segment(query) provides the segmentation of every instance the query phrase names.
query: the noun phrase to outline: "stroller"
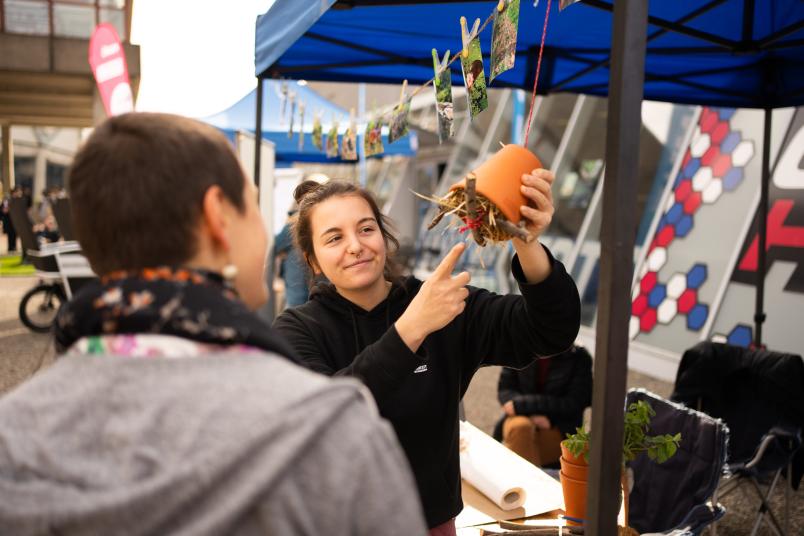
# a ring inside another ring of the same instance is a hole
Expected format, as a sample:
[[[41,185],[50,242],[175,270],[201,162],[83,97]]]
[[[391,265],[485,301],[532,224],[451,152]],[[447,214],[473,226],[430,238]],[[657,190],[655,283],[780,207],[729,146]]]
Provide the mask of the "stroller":
[[[24,199],[12,199],[10,205],[10,215],[22,242],[23,249],[36,270],[39,280],[37,285],[25,293],[19,305],[19,317],[23,324],[34,332],[45,333],[51,330],[61,304],[67,301],[80,286],[96,277],[92,271],[87,260],[81,253],[80,245],[74,241],[54,243],[40,243],[35,236]]]

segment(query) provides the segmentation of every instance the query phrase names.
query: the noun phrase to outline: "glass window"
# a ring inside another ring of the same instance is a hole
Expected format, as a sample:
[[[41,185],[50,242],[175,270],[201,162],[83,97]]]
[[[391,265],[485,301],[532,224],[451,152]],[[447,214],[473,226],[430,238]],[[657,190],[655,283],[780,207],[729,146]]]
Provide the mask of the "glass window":
[[[122,42],[127,40],[125,20],[125,11],[114,9],[100,8],[100,22],[107,22],[112,24],[115,28]]]
[[[4,0],[5,31],[12,33],[16,33],[40,35],[49,35],[48,5],[46,1],[30,0]]]
[[[110,7],[120,9],[124,9],[126,4],[126,0],[100,0],[99,4],[102,7]]]
[[[528,138],[528,148],[536,154],[545,168],[551,169],[555,155],[565,131],[578,96],[567,94],[557,94],[543,98],[537,110],[537,114],[533,119],[532,129]]]
[[[66,166],[54,163],[48,161],[46,167],[46,187],[51,188],[56,187],[61,188],[65,188],[65,178]]]
[[[59,36],[89,38],[95,26],[95,10],[94,6],[71,5],[55,3],[53,6],[53,16],[54,34]]]

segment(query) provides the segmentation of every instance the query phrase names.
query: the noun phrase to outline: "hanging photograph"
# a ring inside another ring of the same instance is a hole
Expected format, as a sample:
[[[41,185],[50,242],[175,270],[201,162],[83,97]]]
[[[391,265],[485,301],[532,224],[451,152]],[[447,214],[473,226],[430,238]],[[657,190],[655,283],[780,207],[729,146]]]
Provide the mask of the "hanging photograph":
[[[367,123],[364,139],[364,151],[366,157],[382,153],[384,152],[384,148],[382,140],[382,119],[372,119]]]
[[[410,99],[407,99],[395,107],[393,112],[389,130],[389,144],[408,134],[408,117],[410,110]]]
[[[505,8],[501,11],[495,10],[493,29],[491,60],[489,83],[493,82],[495,77],[512,68],[515,62],[520,0],[505,0]]]
[[[356,136],[356,128],[354,124],[351,124],[347,129],[342,139],[341,156],[342,160],[354,161],[358,159],[356,144],[357,143]]]
[[[466,46],[466,53],[461,53],[461,64],[466,88],[470,111],[471,118],[474,118],[488,107],[488,100],[485,75],[479,38],[476,35]]]
[[[299,104],[299,110],[300,120],[299,129],[298,150],[303,152],[304,146],[304,140],[305,136],[304,129],[305,109],[305,105],[302,101]]]
[[[288,135],[288,139],[292,139],[294,131],[294,124],[296,109],[296,104],[295,93],[291,92],[289,97],[290,101],[290,117]]]
[[[449,58],[449,49],[445,54],[443,62],[439,63],[437,53],[435,49],[432,50],[434,65],[434,87],[436,99],[436,105],[439,141],[441,143],[453,136],[453,110],[452,93],[451,72],[447,65]]]
[[[339,123],[335,122],[327,134],[326,143],[326,154],[328,158],[334,158],[338,157],[339,153],[338,132],[338,124]]]
[[[319,150],[323,150],[323,131],[321,122],[320,117],[316,116],[314,119],[312,134],[312,142],[314,146]]]
[[[281,111],[279,121],[280,119],[280,125],[285,125],[285,120],[287,107],[288,95],[288,85],[286,81],[282,81],[280,87],[280,107]]]

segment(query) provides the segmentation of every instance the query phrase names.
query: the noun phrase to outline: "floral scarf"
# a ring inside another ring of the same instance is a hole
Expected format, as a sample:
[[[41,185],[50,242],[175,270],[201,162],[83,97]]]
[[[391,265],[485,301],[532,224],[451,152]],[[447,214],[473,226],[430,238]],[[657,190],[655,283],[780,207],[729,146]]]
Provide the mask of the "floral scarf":
[[[96,340],[98,336],[154,334],[170,335],[218,347],[246,346],[278,354],[298,363],[292,350],[267,324],[241,302],[234,289],[217,274],[199,270],[160,267],[136,272],[115,272],[85,286],[60,310],[55,327],[55,345],[58,353],[63,353],[81,339]]]

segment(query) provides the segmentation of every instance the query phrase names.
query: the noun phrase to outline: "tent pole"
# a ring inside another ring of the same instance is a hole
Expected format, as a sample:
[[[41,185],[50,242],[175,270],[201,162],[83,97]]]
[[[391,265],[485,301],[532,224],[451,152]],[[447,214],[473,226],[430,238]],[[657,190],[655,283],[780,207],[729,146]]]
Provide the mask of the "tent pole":
[[[764,292],[766,269],[766,249],[767,219],[769,200],[770,163],[770,153],[772,118],[772,108],[766,108],[764,118],[763,153],[762,160],[761,193],[758,216],[758,257],[756,291],[756,299],[754,320],[755,324],[755,332],[754,343],[756,347],[762,347],[762,325],[766,317],[764,310]]]
[[[593,399],[586,534],[593,536],[613,536],[617,534],[617,518],[620,505],[620,489],[622,462],[623,420],[629,338],[630,302],[636,220],[639,149],[648,13],[648,0],[621,0],[614,3],[606,144],[606,176],[604,180],[601,234],[601,251]]]
[[[259,192],[260,184],[261,162],[262,119],[263,95],[263,77],[257,76],[256,103],[255,132],[254,178],[254,182],[257,189]]]

